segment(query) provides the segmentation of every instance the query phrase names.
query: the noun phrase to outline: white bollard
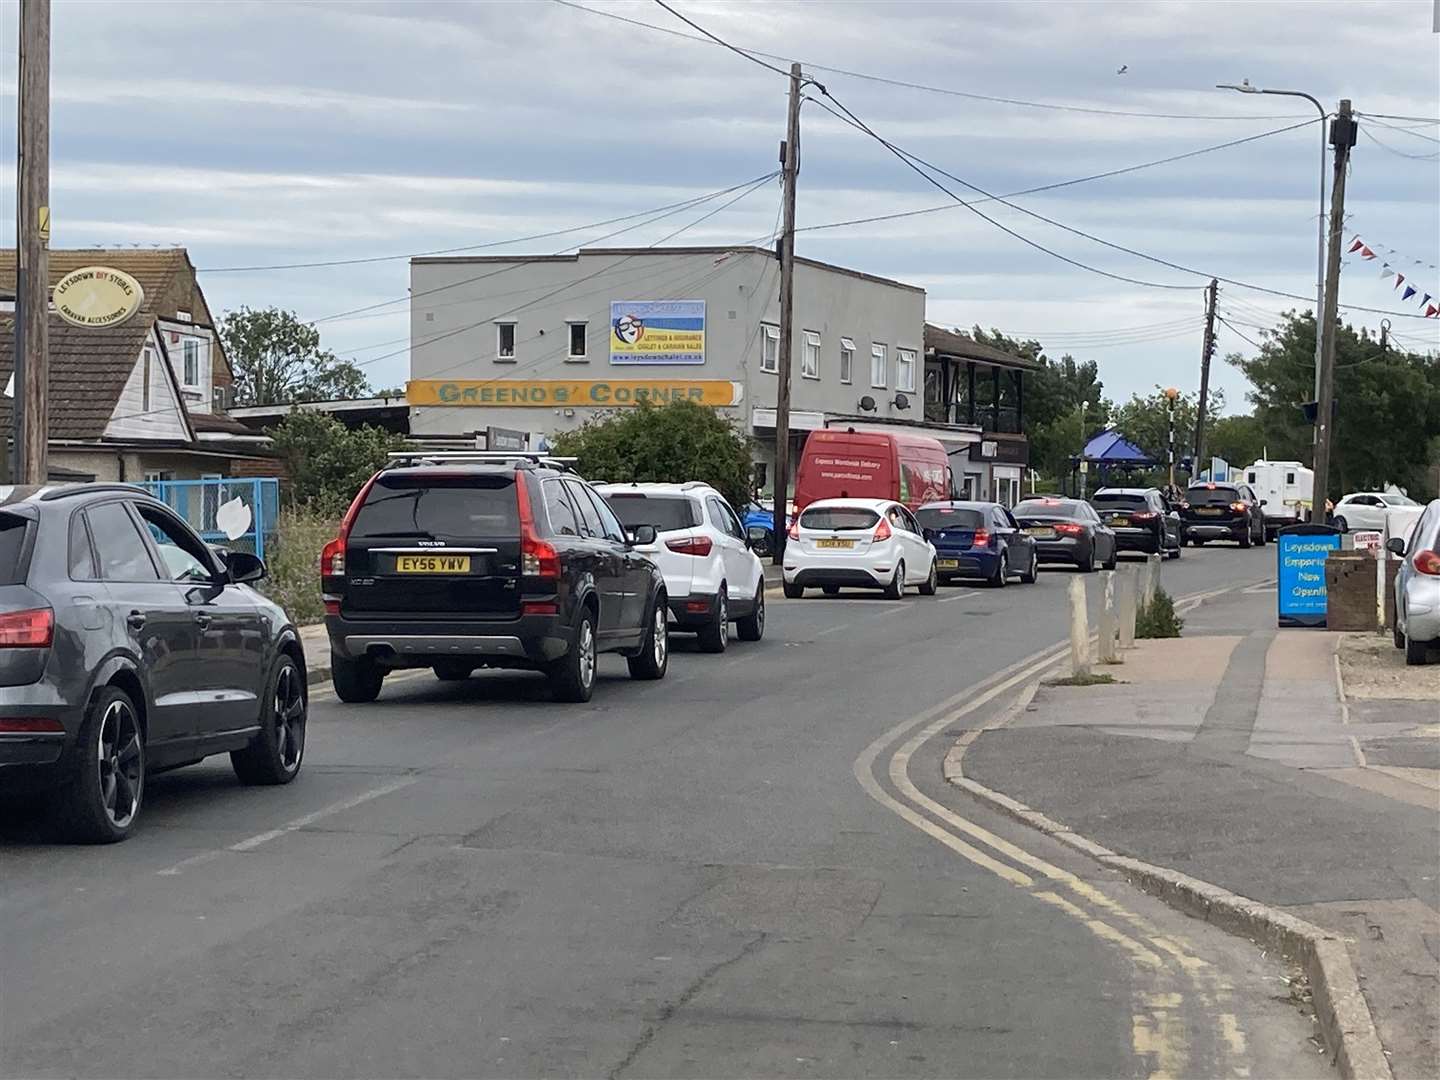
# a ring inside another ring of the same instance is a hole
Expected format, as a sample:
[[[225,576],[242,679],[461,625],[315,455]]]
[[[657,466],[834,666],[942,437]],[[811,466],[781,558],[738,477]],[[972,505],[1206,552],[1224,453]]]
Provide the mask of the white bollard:
[[[1120,575],[1118,590],[1118,628],[1119,646],[1122,650],[1134,648],[1136,623],[1137,572],[1134,568],[1127,567]]]
[[[1161,564],[1161,558],[1159,554],[1151,554],[1146,557],[1147,572],[1146,583],[1146,592],[1144,596],[1144,606],[1148,606],[1154,599],[1156,591],[1160,588]]]
[[[1090,676],[1089,635],[1086,608],[1086,592],[1084,580],[1078,576],[1070,578],[1069,587],[1070,613],[1070,637],[1072,664],[1072,675],[1078,679]]]
[[[1387,628],[1385,615],[1386,611],[1385,597],[1386,571],[1390,556],[1383,544],[1384,536],[1388,535],[1388,528],[1382,536],[1382,546],[1375,551],[1376,559],[1376,602],[1377,628],[1382,633]]]
[[[1100,577],[1103,589],[1103,601],[1100,611],[1098,631],[1098,648],[1097,659],[1102,664],[1112,664],[1120,662],[1117,648],[1116,571],[1100,571]]]

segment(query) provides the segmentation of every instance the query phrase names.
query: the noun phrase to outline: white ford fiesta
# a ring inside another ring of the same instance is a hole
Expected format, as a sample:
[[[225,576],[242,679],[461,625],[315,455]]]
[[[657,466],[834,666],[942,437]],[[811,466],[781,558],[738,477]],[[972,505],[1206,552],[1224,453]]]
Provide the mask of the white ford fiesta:
[[[922,595],[934,595],[937,587],[934,549],[913,514],[903,505],[886,499],[835,498],[813,501],[790,526],[783,562],[784,593],[791,599],[802,597],[806,588],[817,587],[832,596],[842,587],[882,589],[889,598],[903,598],[907,586],[918,586]]]

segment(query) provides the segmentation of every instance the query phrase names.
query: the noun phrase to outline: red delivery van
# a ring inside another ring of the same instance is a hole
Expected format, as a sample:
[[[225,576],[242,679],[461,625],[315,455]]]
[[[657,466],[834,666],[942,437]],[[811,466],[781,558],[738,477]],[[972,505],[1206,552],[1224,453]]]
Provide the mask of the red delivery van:
[[[925,503],[952,497],[952,475],[948,457],[940,441],[922,434],[828,429],[811,431],[801,453],[794,496],[797,512],[816,500],[839,497],[892,499],[914,509]]]

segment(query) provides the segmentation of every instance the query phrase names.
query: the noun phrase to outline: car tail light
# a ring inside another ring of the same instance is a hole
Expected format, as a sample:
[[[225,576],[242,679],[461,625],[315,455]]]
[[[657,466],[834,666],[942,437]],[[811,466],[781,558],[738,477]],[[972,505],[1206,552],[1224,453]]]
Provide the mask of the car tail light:
[[[873,536],[873,541],[877,542],[890,539],[892,535],[892,530],[887,520],[882,517],[875,529]]]
[[[1440,576],[1440,554],[1433,550],[1423,550],[1416,553],[1412,561],[1415,570],[1419,573],[1431,576]]]
[[[0,732],[7,733],[64,733],[64,726],[60,721],[48,718],[26,717],[0,718]]]
[[[341,521],[336,539],[327,543],[322,550],[320,571],[322,576],[343,576],[345,572],[345,553],[348,546],[348,536],[356,516],[380,474],[376,472],[365,483],[352,501]]]
[[[1246,503],[1239,501],[1229,503],[1229,507],[1232,511],[1241,512],[1245,512],[1248,508]]]
[[[521,570],[523,576],[551,579],[558,579],[561,575],[560,557],[557,550],[553,545],[537,536],[524,473],[516,472],[515,479],[518,518],[520,526]]]
[[[341,603],[339,599],[330,597],[326,597],[323,601],[324,611],[325,615],[340,616]]]
[[[53,611],[47,607],[0,614],[0,647],[19,648],[37,648],[50,646],[53,638],[54,620]]]
[[[1076,536],[1083,534],[1084,530],[1084,526],[1078,524],[1066,522],[1061,522],[1054,525],[1055,530],[1062,534]]]
[[[558,601],[524,601],[522,605],[522,615],[559,615]]]
[[[1157,518],[1158,514],[1152,511],[1144,511],[1142,512],[1136,512],[1128,514],[1129,518],[1134,521],[1151,521]]]
[[[986,528],[976,529],[971,546],[978,547],[989,547],[991,542],[991,535]]]
[[[800,535],[799,530],[798,518],[792,521],[787,531],[788,538],[792,540],[798,540]]]
[[[666,547],[673,552],[699,557],[708,556],[712,549],[712,542],[709,537],[701,535],[689,537],[677,538],[666,541]]]

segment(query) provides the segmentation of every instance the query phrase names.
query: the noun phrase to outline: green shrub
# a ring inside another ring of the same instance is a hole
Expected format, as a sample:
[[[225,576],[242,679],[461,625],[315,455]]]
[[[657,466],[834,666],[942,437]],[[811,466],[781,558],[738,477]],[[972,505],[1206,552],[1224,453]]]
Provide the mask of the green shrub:
[[[337,517],[301,508],[283,509],[278,519],[276,533],[266,549],[267,578],[261,582],[260,588],[270,598],[283,606],[294,623],[299,625],[321,621],[324,615],[319,576],[319,556],[324,545],[335,537],[338,527]]]
[[[1185,621],[1176,613],[1173,600],[1163,588],[1157,587],[1151,603],[1139,609],[1136,619],[1136,638],[1179,638]]]

